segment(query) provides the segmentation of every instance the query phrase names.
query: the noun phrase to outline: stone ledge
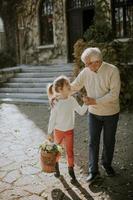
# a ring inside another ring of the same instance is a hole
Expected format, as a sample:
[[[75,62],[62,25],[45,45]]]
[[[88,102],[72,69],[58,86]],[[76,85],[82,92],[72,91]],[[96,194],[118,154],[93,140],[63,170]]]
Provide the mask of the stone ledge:
[[[9,79],[13,77],[14,77],[15,73],[20,72],[21,71],[21,67],[20,66],[18,67],[14,67],[10,68],[0,69],[0,83],[4,83],[5,82]]]
[[[133,67],[133,62],[130,62],[126,63],[121,63],[121,64],[124,68],[131,69],[132,71]]]

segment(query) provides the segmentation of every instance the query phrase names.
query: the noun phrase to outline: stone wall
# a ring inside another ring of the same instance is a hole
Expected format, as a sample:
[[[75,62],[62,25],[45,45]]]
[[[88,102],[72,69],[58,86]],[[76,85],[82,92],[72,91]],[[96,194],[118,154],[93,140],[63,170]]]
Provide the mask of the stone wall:
[[[67,38],[66,34],[67,32],[66,27],[65,4],[65,0],[57,0],[59,1],[54,0],[54,11],[53,15],[54,19],[53,23],[54,27],[54,43],[51,45],[44,46],[40,46],[39,41],[39,6],[40,0],[26,0],[23,6],[23,10],[20,12],[18,12],[19,30],[18,34],[19,36],[19,45],[20,59],[20,63],[32,64],[36,64],[57,63],[67,63]]]

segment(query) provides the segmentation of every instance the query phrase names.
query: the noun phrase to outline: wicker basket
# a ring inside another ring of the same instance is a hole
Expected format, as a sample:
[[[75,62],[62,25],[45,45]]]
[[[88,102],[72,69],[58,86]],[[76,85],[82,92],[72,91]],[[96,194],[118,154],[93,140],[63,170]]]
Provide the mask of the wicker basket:
[[[52,152],[48,152],[41,150],[40,153],[40,160],[41,166],[43,171],[49,173],[55,172],[55,168],[56,158],[58,154],[59,153]]]

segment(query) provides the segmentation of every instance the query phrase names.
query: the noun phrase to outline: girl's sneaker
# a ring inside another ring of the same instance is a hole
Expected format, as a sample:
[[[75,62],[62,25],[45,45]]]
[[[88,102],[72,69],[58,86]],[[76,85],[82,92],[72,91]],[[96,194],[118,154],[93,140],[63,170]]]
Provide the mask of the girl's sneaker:
[[[73,184],[77,182],[74,171],[73,167],[68,167],[68,172],[70,176],[72,179],[71,180],[72,185]]]
[[[54,174],[55,177],[58,178],[60,177],[59,164],[57,161],[55,165],[55,170],[56,170]]]

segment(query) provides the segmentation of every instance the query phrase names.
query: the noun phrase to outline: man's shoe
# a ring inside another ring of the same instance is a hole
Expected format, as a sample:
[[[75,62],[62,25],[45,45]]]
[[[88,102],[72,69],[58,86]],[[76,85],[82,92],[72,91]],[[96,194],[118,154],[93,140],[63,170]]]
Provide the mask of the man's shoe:
[[[88,177],[86,178],[86,182],[88,182],[92,181],[97,178],[99,177],[100,173],[98,172],[94,173],[89,173]]]
[[[105,171],[107,175],[107,176],[112,177],[114,177],[116,174],[114,170],[110,165],[110,167],[106,167],[102,166]]]

